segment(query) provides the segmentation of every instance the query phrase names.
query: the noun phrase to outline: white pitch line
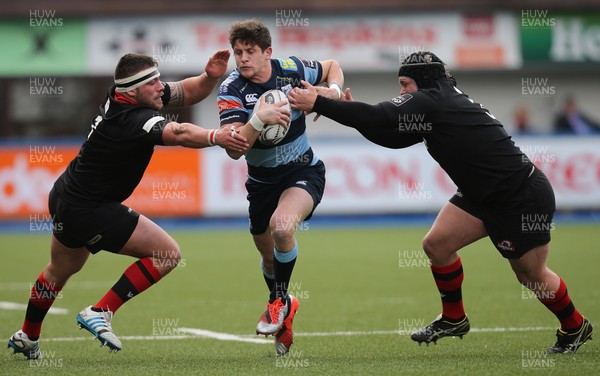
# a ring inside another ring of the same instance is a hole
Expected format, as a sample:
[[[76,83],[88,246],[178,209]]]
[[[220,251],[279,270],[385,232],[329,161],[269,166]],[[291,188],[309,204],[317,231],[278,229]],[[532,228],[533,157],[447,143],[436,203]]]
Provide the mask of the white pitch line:
[[[253,335],[240,335],[218,332],[195,328],[178,328],[179,332],[188,333],[188,335],[139,336],[119,336],[121,340],[133,340],[143,341],[166,340],[194,339],[201,338],[208,338],[226,341],[231,341],[260,344],[272,344],[274,340],[270,339],[258,338]],[[404,335],[409,333],[397,331],[353,331],[319,332],[295,333],[295,336],[304,337],[352,336],[371,335]],[[495,328],[472,328],[470,332],[479,333],[518,332],[523,332],[552,330],[555,328],[541,327],[509,327],[507,328],[497,327]],[[86,337],[43,338],[44,341],[63,342],[84,341],[94,339],[88,336]]]
[[[1,301],[0,302],[0,310],[25,310],[27,309],[27,305],[13,302]],[[63,315],[68,314],[68,310],[63,308],[61,308],[51,307],[48,312],[48,313],[52,314],[56,314]]]
[[[226,341],[251,342],[249,343],[262,343],[260,344],[268,343],[272,344],[273,340],[264,339],[255,337],[253,338],[244,337],[242,336],[233,334],[216,332],[202,329],[188,328],[180,328],[180,331],[196,335],[196,336],[215,339]]]
[[[384,335],[397,334],[401,335],[408,334],[408,331],[402,330],[397,330],[393,331],[348,331],[326,332],[322,332],[294,333],[295,336],[313,337],[330,336],[346,336],[369,335]],[[512,327],[505,328],[499,327],[494,328],[471,328],[470,331],[474,333],[510,332],[522,332],[535,331],[552,330],[556,328],[538,327],[522,327],[524,328]]]

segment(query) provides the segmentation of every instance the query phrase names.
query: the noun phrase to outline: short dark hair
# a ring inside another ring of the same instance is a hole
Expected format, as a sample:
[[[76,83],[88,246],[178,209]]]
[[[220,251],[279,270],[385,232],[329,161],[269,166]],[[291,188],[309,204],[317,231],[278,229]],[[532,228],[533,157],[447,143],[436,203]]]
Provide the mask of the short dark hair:
[[[122,79],[133,75],[145,69],[158,66],[158,62],[152,57],[147,55],[129,53],[121,57],[115,69],[114,78],[117,79]]]
[[[269,30],[265,24],[256,19],[249,19],[244,21],[235,23],[232,24],[229,31],[229,40],[232,48],[237,41],[244,44],[252,45],[256,45],[260,47],[263,52],[265,50],[271,46],[271,36]]]

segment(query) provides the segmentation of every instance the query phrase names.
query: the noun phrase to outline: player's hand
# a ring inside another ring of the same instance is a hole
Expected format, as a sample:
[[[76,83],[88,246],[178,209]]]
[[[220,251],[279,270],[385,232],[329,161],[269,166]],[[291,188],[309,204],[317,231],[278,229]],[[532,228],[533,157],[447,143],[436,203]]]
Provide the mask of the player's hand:
[[[218,130],[215,136],[215,144],[225,149],[231,150],[237,152],[245,152],[250,146],[246,138],[239,133],[239,130],[232,126],[230,127],[225,127]]]
[[[306,81],[302,80],[301,83],[305,88],[296,87],[288,94],[288,98],[290,102],[292,109],[304,111],[309,113],[311,112],[315,102],[318,95],[317,88]]]
[[[318,95],[325,97],[330,99],[337,100],[341,98],[342,97],[338,96],[338,91],[333,88],[328,87],[324,86],[315,86]]]
[[[317,88],[306,81],[302,80],[301,82],[304,88],[295,87],[288,95],[288,98],[290,102],[292,109],[304,111],[306,115],[311,113],[318,94]],[[319,117],[316,115],[314,121]]]
[[[342,94],[340,98],[341,101],[353,101],[353,98],[351,94],[350,88],[346,88],[345,92],[342,92]]]
[[[205,67],[205,71],[209,78],[218,78],[222,77],[225,73],[227,69],[228,62],[230,55],[229,50],[226,49],[215,52],[210,58]]]
[[[256,114],[263,123],[268,124],[279,124],[287,128],[291,122],[291,113],[288,108],[284,107],[288,102],[287,100],[283,100],[272,104],[266,104],[264,96],[261,100],[260,109]]]

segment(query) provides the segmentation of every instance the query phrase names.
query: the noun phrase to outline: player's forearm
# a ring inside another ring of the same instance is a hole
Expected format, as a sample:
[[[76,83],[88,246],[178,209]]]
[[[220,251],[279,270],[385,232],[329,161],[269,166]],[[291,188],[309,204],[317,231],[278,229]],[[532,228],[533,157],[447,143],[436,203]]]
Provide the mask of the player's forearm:
[[[197,103],[209,96],[219,82],[219,78],[209,77],[205,72],[199,76],[187,78],[182,81],[184,92],[184,106],[189,106]]]
[[[238,130],[240,135],[244,136],[248,141],[251,148],[258,138],[261,132],[256,131],[248,122],[247,124],[239,126],[238,127],[234,126]],[[230,150],[226,150],[228,156],[236,160],[243,156],[246,153],[242,152],[238,152]],[[232,125],[226,125],[221,128],[223,132],[224,131],[230,131]],[[242,124],[241,122],[236,124]]]
[[[181,125],[185,127],[181,134],[176,135],[177,139],[177,145],[190,148],[202,148],[214,145],[214,140],[215,136],[213,133],[213,137],[212,144],[210,139],[210,129],[205,129],[190,123],[182,123]]]
[[[326,83],[326,89],[319,86],[317,86],[317,90],[319,94],[333,99],[339,99],[342,94],[344,83],[344,77],[343,72],[339,64],[336,60],[328,60],[320,62],[323,70],[323,75],[321,81]]]
[[[330,63],[329,69],[325,78],[326,83],[328,87],[335,83],[339,85],[341,91],[344,85],[344,77],[343,72],[339,64],[336,60],[331,60],[331,65]]]
[[[215,130],[206,129],[191,123],[184,123],[170,122],[165,128],[162,134],[164,144],[168,146],[175,146],[175,145],[192,148],[203,148],[208,146],[212,146],[216,144],[216,135]]]
[[[313,111],[346,126],[358,129],[373,128],[392,128],[398,124],[389,124],[389,120],[380,105],[371,105],[366,103],[354,101],[337,101],[318,95],[313,106]]]

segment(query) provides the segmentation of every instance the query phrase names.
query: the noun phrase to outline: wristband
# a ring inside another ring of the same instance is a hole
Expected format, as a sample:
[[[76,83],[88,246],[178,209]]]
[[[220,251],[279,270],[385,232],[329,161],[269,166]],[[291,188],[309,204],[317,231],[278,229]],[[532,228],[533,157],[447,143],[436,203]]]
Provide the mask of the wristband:
[[[215,139],[216,133],[219,131],[216,129],[212,129],[207,135],[208,146],[214,146],[215,144]]]
[[[329,88],[332,88],[336,90],[338,94],[338,99],[341,98],[342,94],[342,89],[340,85],[336,82],[334,82],[329,85]]]
[[[256,113],[250,118],[249,122],[253,128],[259,132],[263,132],[262,131],[264,128],[265,123],[260,120],[260,119]]]

